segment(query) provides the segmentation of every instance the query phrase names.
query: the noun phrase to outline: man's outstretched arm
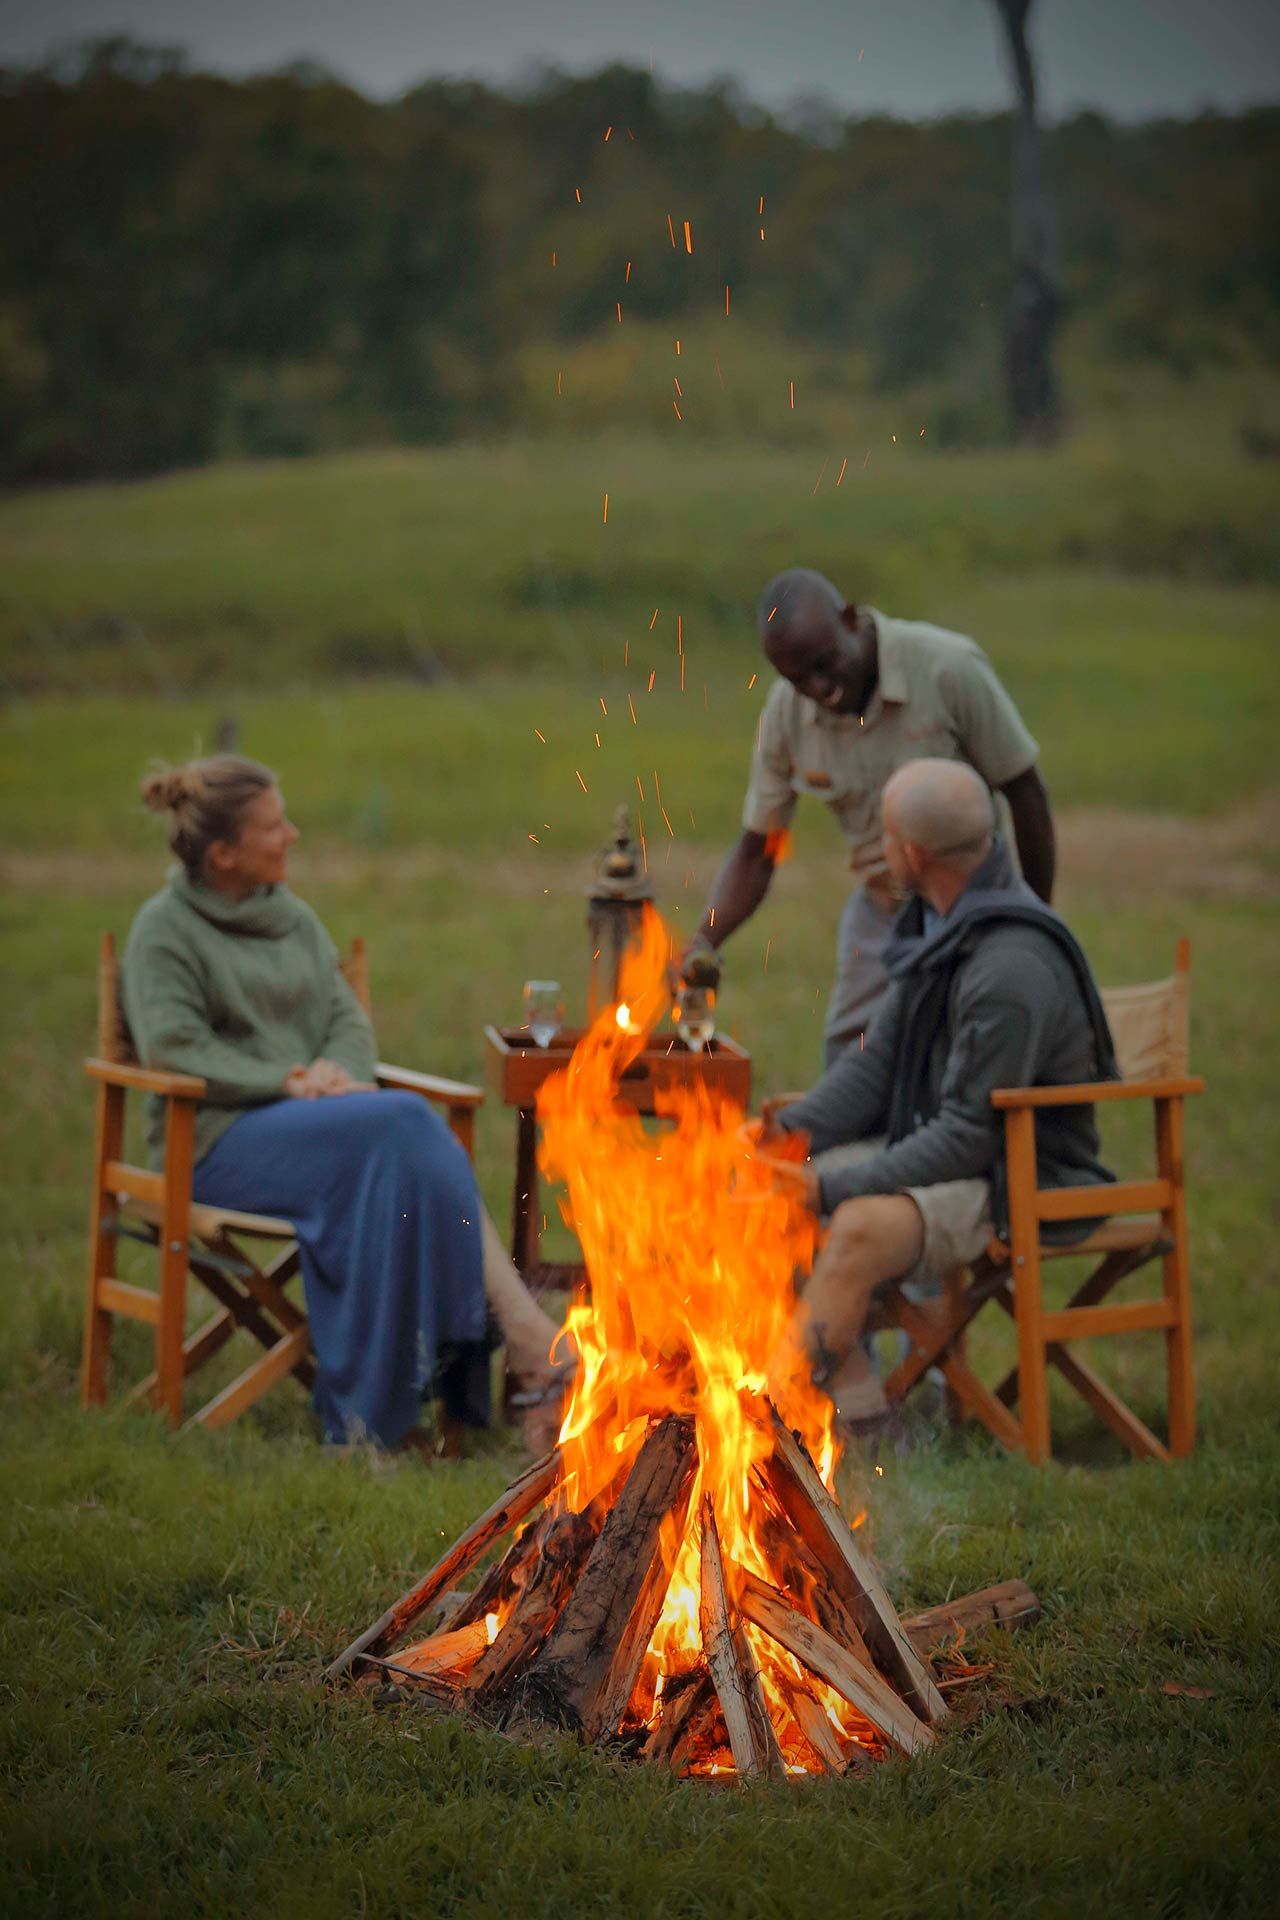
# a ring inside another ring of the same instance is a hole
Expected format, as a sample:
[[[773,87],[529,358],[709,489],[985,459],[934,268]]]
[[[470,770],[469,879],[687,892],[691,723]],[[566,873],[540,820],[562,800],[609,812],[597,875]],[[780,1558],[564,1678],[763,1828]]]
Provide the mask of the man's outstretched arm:
[[[756,910],[766,895],[774,873],[774,860],[767,850],[768,836],[745,829],[731,850],[713,884],[707,908],[694,938],[697,944],[717,948]]]
[[[1009,804],[1013,822],[1019,863],[1026,881],[1044,902],[1050,903],[1056,870],[1056,838],[1047,790],[1037,768],[1033,765],[1001,788]]]

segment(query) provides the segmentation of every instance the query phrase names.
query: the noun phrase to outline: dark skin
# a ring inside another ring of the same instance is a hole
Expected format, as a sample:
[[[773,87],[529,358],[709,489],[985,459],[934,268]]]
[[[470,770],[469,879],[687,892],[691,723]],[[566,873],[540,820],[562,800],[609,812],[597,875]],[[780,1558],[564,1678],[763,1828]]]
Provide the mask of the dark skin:
[[[875,690],[879,674],[878,644],[873,620],[849,604],[840,609],[816,603],[799,610],[784,632],[770,632],[767,625],[762,637],[765,656],[777,672],[806,696],[830,711],[844,715],[863,713]],[[718,948],[762,903],[775,871],[765,835],[744,830],[731,850],[714,883],[697,939]],[[1047,903],[1051,898],[1056,866],[1056,843],[1048,793],[1034,765],[1001,788],[1010,808],[1019,860],[1027,884]]]

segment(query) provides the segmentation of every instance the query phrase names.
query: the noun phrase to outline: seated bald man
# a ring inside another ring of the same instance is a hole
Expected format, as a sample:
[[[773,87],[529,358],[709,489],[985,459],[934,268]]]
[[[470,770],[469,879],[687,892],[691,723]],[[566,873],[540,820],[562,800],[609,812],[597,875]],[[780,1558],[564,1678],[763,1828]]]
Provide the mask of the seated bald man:
[[[846,1050],[809,1092],[763,1125],[764,1152],[773,1127],[808,1134],[812,1158],[802,1172],[808,1204],[830,1219],[830,1231],[797,1308],[797,1331],[817,1382],[831,1395],[846,1431],[870,1433],[887,1417],[887,1401],[859,1342],[872,1294],[885,1280],[903,1280],[917,1298],[938,1292],[945,1275],[979,1255],[994,1233],[1006,1231],[1002,1123],[989,1101],[994,1087],[1079,1082],[1116,1074],[1111,1037],[1087,960],[1067,926],[1018,875],[994,827],[993,797],[978,772],[963,763],[926,758],[900,767],[883,790],[883,851],[894,881],[912,897],[898,918],[886,957],[892,986],[860,1049]],[[1106,1180],[1092,1105],[1036,1114],[1038,1183],[1049,1188]],[[875,1139],[861,1158],[829,1150]],[[1078,1235],[1094,1223],[1074,1223],[1066,1231]]]

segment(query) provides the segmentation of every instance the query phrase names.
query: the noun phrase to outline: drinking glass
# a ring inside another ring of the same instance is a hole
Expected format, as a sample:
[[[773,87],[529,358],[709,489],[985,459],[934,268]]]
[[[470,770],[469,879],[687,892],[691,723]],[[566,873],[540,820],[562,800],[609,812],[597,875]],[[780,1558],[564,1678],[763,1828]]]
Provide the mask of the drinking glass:
[[[531,979],[525,982],[523,992],[527,1028],[538,1048],[547,1048],[560,1030],[563,1024],[564,1008],[559,981]]]
[[[715,1032],[715,991],[711,987],[692,983],[686,980],[680,983],[675,1010],[675,1023],[680,1037],[691,1050],[697,1051],[709,1043]]]

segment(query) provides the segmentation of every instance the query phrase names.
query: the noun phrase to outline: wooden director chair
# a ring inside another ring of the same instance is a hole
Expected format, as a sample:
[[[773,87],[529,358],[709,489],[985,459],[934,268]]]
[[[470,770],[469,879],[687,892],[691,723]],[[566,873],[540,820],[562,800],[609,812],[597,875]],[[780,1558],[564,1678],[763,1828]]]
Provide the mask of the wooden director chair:
[[[249,1332],[265,1351],[193,1416],[187,1424],[214,1427],[228,1424],[290,1372],[309,1390],[316,1376],[305,1313],[283,1290],[301,1264],[292,1226],[284,1219],[195,1204],[191,1197],[195,1111],[206,1085],[197,1077],[140,1066],[121,1013],[115,938],[104,932],[100,943],[97,1054],[84,1062],[87,1075],[98,1083],[81,1398],[84,1407],[106,1402],[113,1316],[121,1315],[155,1327],[155,1368],[128,1396],[163,1410],[171,1428],[182,1423],[185,1381],[221,1349],[239,1328]],[[469,1154],[473,1147],[474,1113],[485,1097],[477,1087],[378,1062],[378,1086],[415,1092],[442,1106],[449,1126]],[[123,1161],[126,1096],[130,1090],[155,1092],[165,1099],[164,1162],[159,1172]],[[122,1236],[140,1241],[157,1252],[158,1291],[117,1278],[117,1243]],[[188,1275],[195,1276],[219,1308],[194,1334],[184,1335]],[[367,1014],[370,1004],[365,942],[358,937],[340,967]],[[262,1266],[243,1242],[275,1242],[278,1251]]]
[[[968,1272],[952,1276],[941,1317],[927,1320],[895,1284],[885,1289],[886,1320],[906,1332],[912,1348],[884,1385],[891,1402],[899,1402],[933,1366],[941,1368],[953,1407],[985,1424],[1009,1449],[1021,1449],[1038,1465],[1051,1456],[1048,1369],[1053,1368],[1136,1455],[1165,1461],[1191,1452],[1195,1437],[1190,1288],[1184,1182],[1183,1104],[1205,1084],[1187,1076],[1191,950],[1185,938],[1177,943],[1174,973],[1165,980],[1101,992],[1123,1079],[1106,1083],[996,1090],[991,1101],[1004,1117],[1010,1224],[1008,1243],[995,1239]],[[1036,1188],[1035,1112],[1055,1106],[1138,1100],[1154,1103],[1155,1178],[1052,1190]],[[1167,1447],[1093,1370],[1067,1349],[1070,1340],[1149,1330],[1164,1334],[1168,1384]],[[965,1356],[965,1333],[975,1315],[992,1301],[1015,1321],[1017,1365],[993,1391],[975,1376]],[[1041,1265],[1049,1259],[1098,1256],[1097,1264],[1062,1309],[1045,1306]],[[1159,1297],[1121,1304],[1103,1304],[1120,1282],[1154,1260],[1161,1262],[1162,1286]],[[1086,1238],[1065,1247],[1043,1241],[1043,1223],[1106,1217]]]

